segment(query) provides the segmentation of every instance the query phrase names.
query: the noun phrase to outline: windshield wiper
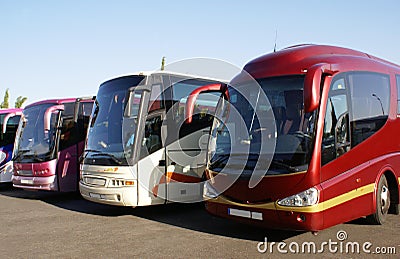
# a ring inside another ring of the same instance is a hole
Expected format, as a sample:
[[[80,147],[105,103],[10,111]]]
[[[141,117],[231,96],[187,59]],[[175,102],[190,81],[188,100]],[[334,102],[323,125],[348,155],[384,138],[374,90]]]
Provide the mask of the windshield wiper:
[[[12,160],[16,160],[17,159],[22,158],[22,156],[26,153],[31,151],[28,149],[20,149],[22,150],[18,150],[18,152],[12,159]]]
[[[296,167],[291,166],[277,160],[272,160],[271,163],[271,165],[273,165],[282,169],[286,169],[287,170],[290,172],[296,172],[298,171]]]
[[[297,168],[284,163],[278,160],[274,159],[271,161],[271,165],[275,166],[279,168],[288,170],[290,172],[297,172],[298,170]],[[254,161],[259,160],[257,159],[262,159],[259,154],[250,153],[248,159]]]
[[[87,155],[90,152],[96,153],[91,156],[106,156],[110,158],[115,162],[120,165],[123,163],[120,159],[115,156],[111,154],[102,152],[97,150],[85,150],[86,153],[84,157],[85,159]]]
[[[38,162],[42,162],[46,160],[43,158],[41,158],[36,154],[35,153],[33,157],[34,161]]]

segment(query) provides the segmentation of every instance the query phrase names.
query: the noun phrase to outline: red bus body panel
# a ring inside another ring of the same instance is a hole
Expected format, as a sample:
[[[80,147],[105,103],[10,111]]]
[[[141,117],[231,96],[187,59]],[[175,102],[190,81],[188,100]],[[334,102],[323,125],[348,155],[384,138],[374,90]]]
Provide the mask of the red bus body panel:
[[[256,79],[279,76],[305,74],[309,68],[314,65],[323,63],[330,64],[334,74],[351,71],[368,71],[390,75],[390,103],[389,116],[386,124],[373,135],[353,148],[348,152],[321,167],[321,146],[325,113],[328,93],[332,77],[326,77],[324,84],[321,89],[319,112],[313,154],[307,172],[291,174],[280,176],[266,176],[255,188],[249,189],[247,180],[238,180],[217,198],[206,200],[207,211],[215,215],[248,223],[261,225],[270,228],[316,231],[375,213],[376,186],[382,174],[389,176],[394,187],[397,203],[399,199],[400,163],[400,142],[396,138],[400,124],[400,115],[397,115],[397,91],[395,74],[400,75],[400,67],[394,64],[358,51],[338,47],[309,45],[301,45],[292,47],[273,53],[262,56],[250,62],[244,67],[244,71],[232,80],[235,84],[245,80],[247,72]],[[285,207],[277,205],[277,201],[306,190],[314,186],[320,190],[318,204],[310,207]],[[243,216],[229,215],[228,209],[240,210],[245,215],[254,213],[262,213],[262,220],[255,218]]]

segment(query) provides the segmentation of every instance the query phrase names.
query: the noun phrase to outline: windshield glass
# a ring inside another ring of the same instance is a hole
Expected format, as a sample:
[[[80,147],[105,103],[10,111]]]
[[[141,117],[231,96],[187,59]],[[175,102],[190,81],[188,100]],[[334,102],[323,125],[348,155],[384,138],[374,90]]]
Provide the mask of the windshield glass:
[[[56,104],[47,103],[34,106],[24,109],[19,128],[17,132],[15,153],[13,160],[19,162],[41,162],[50,160],[55,158],[56,131],[59,119],[59,112],[52,112],[50,119],[50,130],[44,130],[44,115],[47,109]]]
[[[209,147],[209,169],[219,173],[225,166],[229,158],[229,165],[242,165],[243,171],[242,176],[252,172],[258,160],[264,159],[260,153],[261,145],[275,145],[275,148],[268,149],[272,153],[272,160],[267,174],[283,174],[297,172],[306,170],[311,157],[311,152],[314,135],[314,114],[303,112],[303,90],[304,76],[286,76],[282,77],[266,78],[257,81],[269,102],[258,102],[259,93],[244,83],[233,87],[229,85],[229,102],[221,98],[217,110],[217,114],[221,114],[218,119],[214,120]],[[242,123],[237,123],[237,119],[231,111],[236,109]],[[248,153],[240,151],[247,147]],[[274,116],[267,116],[268,112]],[[261,120],[264,126],[261,127]]]
[[[132,86],[136,86],[145,78],[142,76],[127,76],[108,81],[100,86],[93,109],[92,116],[89,128],[86,148],[85,149],[84,163],[100,165],[127,165],[124,152],[122,130],[123,117],[128,97],[129,90]],[[130,120],[131,136],[133,143],[134,133],[136,128],[134,119]]]

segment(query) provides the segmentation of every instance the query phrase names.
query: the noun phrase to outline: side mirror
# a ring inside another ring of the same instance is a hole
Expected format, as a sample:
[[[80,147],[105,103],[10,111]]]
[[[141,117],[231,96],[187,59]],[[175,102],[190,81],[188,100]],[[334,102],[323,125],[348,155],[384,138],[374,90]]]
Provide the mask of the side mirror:
[[[4,117],[3,122],[3,126],[2,130],[3,134],[6,133],[7,123],[9,119],[13,117],[22,115],[22,111],[14,111],[16,112],[9,113]]]
[[[325,63],[319,63],[321,64],[316,64],[312,66],[308,69],[305,77],[304,86],[304,93],[303,91],[304,98],[304,109],[306,113],[311,112],[318,108],[320,100],[321,87],[322,75],[325,74],[333,75],[334,71],[332,69],[333,65]]]
[[[192,119],[196,100],[201,93],[218,92],[223,93],[225,97],[229,100],[229,95],[228,91],[227,86],[226,84],[208,84],[210,85],[206,85],[199,87],[190,93],[187,100],[185,109],[186,117],[185,115],[186,121],[186,123],[191,123],[193,118]]]
[[[50,107],[45,111],[44,118],[44,131],[49,131],[50,129],[51,114],[56,111],[63,111],[64,109],[64,105],[55,105]]]

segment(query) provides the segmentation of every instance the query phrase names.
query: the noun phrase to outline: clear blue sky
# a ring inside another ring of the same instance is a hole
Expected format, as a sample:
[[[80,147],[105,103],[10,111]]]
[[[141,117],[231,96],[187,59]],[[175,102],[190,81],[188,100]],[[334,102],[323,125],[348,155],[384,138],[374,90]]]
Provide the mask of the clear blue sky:
[[[166,57],[168,63],[192,57],[207,57],[221,59],[241,68],[248,61],[260,55],[273,51],[276,29],[278,32],[277,49],[300,43],[314,43],[335,45],[353,48],[400,64],[400,31],[399,27],[400,1],[351,1],[347,0],[331,1],[285,1],[218,1],[214,0],[188,1],[135,1],[121,0],[117,1],[91,0],[29,0],[25,1],[11,0],[0,0],[0,98],[2,99],[6,87],[10,89],[12,106],[17,96],[22,95],[29,98],[27,103],[50,98],[95,95],[100,83],[112,77],[142,70],[153,70],[159,68],[162,56]]]

